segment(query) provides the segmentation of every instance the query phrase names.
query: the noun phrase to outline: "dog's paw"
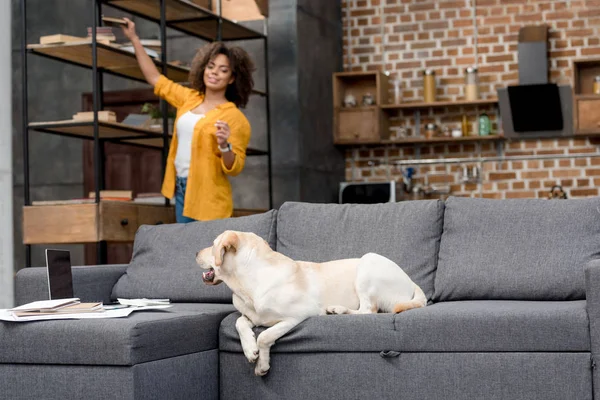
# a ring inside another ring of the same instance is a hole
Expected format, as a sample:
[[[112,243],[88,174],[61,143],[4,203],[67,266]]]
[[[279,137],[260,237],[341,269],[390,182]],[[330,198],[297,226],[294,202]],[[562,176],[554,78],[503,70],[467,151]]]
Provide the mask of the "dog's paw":
[[[259,354],[258,349],[251,351],[244,349],[244,352],[245,356],[250,363],[254,363],[257,361]]]
[[[340,306],[330,306],[326,308],[327,315],[328,314],[346,314],[348,310],[347,309],[346,307]]]
[[[260,359],[255,368],[255,375],[258,376],[265,376],[268,372],[270,368],[270,365],[267,363],[262,363],[261,364]]]

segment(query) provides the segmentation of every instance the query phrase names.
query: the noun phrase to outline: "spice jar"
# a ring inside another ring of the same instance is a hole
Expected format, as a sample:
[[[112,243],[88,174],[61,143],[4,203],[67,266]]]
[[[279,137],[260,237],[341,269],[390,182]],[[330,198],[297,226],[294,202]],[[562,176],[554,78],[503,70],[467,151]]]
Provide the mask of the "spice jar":
[[[467,101],[475,101],[479,99],[479,86],[478,71],[476,67],[468,67],[465,72],[465,97]]]
[[[433,123],[427,123],[425,126],[425,135],[426,139],[430,139],[434,137],[436,135],[437,129],[436,125]]]
[[[594,80],[593,87],[593,93],[599,95],[600,95],[600,76],[596,76]]]
[[[424,102],[430,103],[435,101],[436,93],[435,72],[429,69],[423,71],[423,76]]]

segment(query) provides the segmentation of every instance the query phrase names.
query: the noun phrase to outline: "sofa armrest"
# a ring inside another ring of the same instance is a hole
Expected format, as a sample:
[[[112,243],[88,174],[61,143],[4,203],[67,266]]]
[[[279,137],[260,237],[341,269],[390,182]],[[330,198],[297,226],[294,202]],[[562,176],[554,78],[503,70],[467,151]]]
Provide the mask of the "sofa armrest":
[[[116,282],[126,272],[127,264],[116,264],[114,265],[82,266],[72,267],[74,297],[79,297],[81,301],[90,302],[101,301],[106,304],[111,302],[111,297],[112,289]],[[15,304],[20,305],[35,301],[49,298],[47,268],[43,267],[31,267],[19,270],[16,275],[15,286]]]

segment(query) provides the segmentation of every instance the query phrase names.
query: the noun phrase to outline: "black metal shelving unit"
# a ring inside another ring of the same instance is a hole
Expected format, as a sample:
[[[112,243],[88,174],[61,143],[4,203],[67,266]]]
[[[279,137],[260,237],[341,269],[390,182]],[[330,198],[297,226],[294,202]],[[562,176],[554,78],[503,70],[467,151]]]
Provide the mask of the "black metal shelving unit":
[[[267,150],[247,148],[247,156],[266,156],[268,168],[268,192],[269,208],[273,207],[272,184],[272,165],[271,154],[268,58],[268,35],[243,26],[222,17],[221,0],[218,0],[218,14],[186,0],[94,0],[91,43],[75,44],[81,48],[69,48],[69,44],[53,47],[27,46],[27,0],[21,0],[21,51],[22,73],[22,111],[24,190],[24,206],[31,206],[29,171],[29,134],[30,130],[90,140],[94,140],[94,164],[95,202],[99,203],[101,190],[105,188],[104,165],[104,142],[116,142],[134,146],[149,147],[135,142],[137,140],[162,138],[162,174],[165,172],[169,141],[167,109],[167,101],[160,99],[160,106],[163,117],[163,126],[162,133],[154,132],[124,125],[116,127],[112,124],[98,120],[98,112],[103,109],[103,74],[108,74],[138,81],[146,82],[139,70],[134,54],[97,42],[96,33],[98,27],[102,25],[102,7],[107,6],[156,23],[160,25],[161,50],[160,61],[154,60],[163,74],[181,82],[177,77],[186,76],[188,71],[184,68],[168,64],[167,59],[167,27],[207,41],[263,40],[264,46],[265,82],[265,91],[254,90],[252,94],[264,97],[266,104],[266,122]],[[28,53],[91,69],[92,73],[93,121],[77,123],[67,123],[63,121],[29,124],[28,108],[27,60]],[[99,59],[99,53],[132,60],[131,66],[126,69],[102,65]],[[98,258],[100,265],[106,263],[107,245],[103,240],[97,243]],[[72,128],[92,127],[93,135],[73,133]],[[26,245],[26,266],[31,267],[31,245]],[[114,133],[102,136],[101,132],[112,129]],[[123,134],[115,135],[114,131],[119,131]],[[91,47],[91,58],[87,52]],[[71,50],[66,52],[60,52],[64,49]]]

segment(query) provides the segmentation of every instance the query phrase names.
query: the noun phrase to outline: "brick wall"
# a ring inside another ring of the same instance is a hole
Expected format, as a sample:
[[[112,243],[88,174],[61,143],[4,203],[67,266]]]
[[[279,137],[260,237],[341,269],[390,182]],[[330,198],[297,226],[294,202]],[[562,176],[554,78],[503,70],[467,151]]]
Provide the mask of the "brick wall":
[[[390,79],[397,77],[402,81],[402,101],[422,101],[422,70],[430,67],[437,72],[437,100],[455,100],[464,97],[464,68],[476,63],[479,68],[481,98],[496,97],[496,88],[518,84],[517,43],[519,30],[523,25],[549,24],[550,81],[560,84],[572,84],[572,59],[600,58],[600,0],[476,0],[476,31],[471,0],[344,0],[342,4],[344,33],[344,69],[354,71],[381,70],[390,72]],[[453,195],[505,198],[522,197],[545,197],[554,184],[563,185],[570,197],[597,196],[600,183],[600,157],[591,156],[586,158],[496,163],[490,162],[479,166],[482,171],[481,182],[476,184],[461,182],[462,164],[422,166],[417,168],[417,180],[423,183],[441,179],[451,186]],[[358,181],[399,179],[400,170],[393,165],[396,160],[424,158],[461,158],[496,155],[498,150],[493,143],[439,145],[368,147],[346,150],[346,179]],[[504,155],[562,154],[600,153],[600,140],[592,138],[569,139],[517,140],[500,142]],[[466,107],[432,110],[421,115],[421,124],[431,121],[443,126],[458,127],[463,113],[469,117],[470,129],[475,129],[476,116],[484,111],[492,116],[494,132],[498,129],[494,107]],[[415,121],[411,112],[399,112],[391,127],[393,136],[401,126],[411,135]],[[475,52],[475,36],[477,36],[477,52]]]

